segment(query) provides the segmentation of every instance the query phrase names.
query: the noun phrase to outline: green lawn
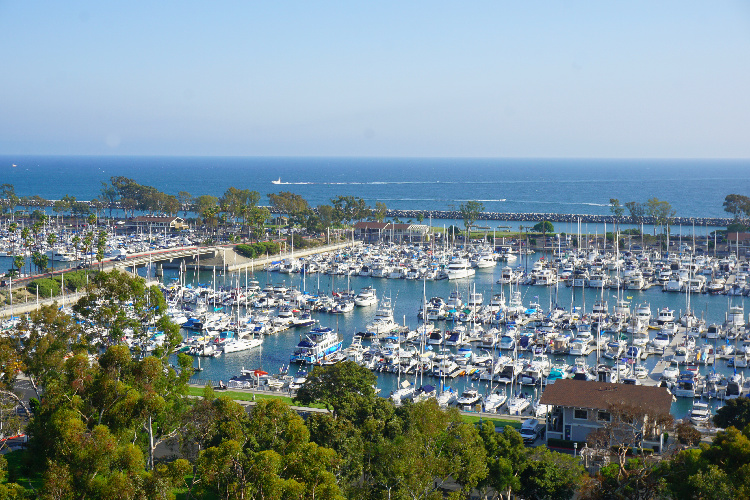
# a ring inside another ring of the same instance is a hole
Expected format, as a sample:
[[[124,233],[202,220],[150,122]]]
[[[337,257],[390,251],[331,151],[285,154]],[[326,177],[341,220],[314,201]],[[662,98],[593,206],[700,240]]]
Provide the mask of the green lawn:
[[[510,426],[516,429],[520,429],[522,425],[520,421],[512,420],[505,420],[498,418],[489,418],[481,417],[478,415],[462,415],[463,419],[471,423],[478,423],[479,421],[486,422],[493,422],[496,428],[502,428],[506,426]]]
[[[42,485],[42,480],[39,474],[28,474],[29,470],[24,470],[25,460],[28,450],[16,450],[3,455],[7,461],[8,475],[8,480],[17,483],[27,489],[39,489]]]
[[[521,426],[521,422],[514,420],[504,420],[500,418],[494,418],[490,419],[481,417],[477,415],[463,415],[464,420],[471,423],[479,422],[480,420],[493,422],[496,427],[512,426],[518,430]],[[243,401],[253,401],[253,394],[248,392],[228,391],[216,391],[217,396],[227,396],[234,400]],[[274,399],[279,399],[289,405],[296,405],[289,396],[262,394],[255,394],[255,400]],[[203,388],[193,387],[189,387],[189,394],[193,396],[202,396],[203,392]],[[317,408],[325,408],[325,405],[319,404],[313,404],[312,407]]]
[[[253,401],[253,393],[234,391],[216,390],[215,392],[217,396],[227,396],[234,400],[243,401]],[[296,405],[291,398],[287,396],[268,394],[255,394],[255,400],[258,401],[268,399],[278,399],[289,405]],[[202,396],[203,392],[203,388],[193,387],[189,387],[188,390],[190,396]],[[325,408],[325,405],[319,404],[314,404],[310,407],[319,408]]]

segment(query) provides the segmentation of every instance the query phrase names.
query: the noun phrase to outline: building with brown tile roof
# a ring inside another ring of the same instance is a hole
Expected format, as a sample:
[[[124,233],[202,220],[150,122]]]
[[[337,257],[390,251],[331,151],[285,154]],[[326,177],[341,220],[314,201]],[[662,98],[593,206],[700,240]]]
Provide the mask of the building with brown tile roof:
[[[541,404],[549,405],[552,409],[549,415],[547,425],[547,437],[578,441],[585,441],[589,433],[609,423],[612,410],[616,408],[628,408],[639,414],[644,415],[644,429],[648,424],[646,415],[662,415],[669,414],[673,397],[665,388],[637,385],[563,379],[546,387],[540,400]]]

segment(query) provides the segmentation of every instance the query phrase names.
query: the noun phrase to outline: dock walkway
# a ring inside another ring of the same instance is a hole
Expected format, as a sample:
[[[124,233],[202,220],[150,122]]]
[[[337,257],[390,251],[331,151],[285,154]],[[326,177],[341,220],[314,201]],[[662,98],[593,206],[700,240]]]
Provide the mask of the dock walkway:
[[[660,360],[656,364],[654,368],[649,375],[650,380],[659,381],[665,368],[669,366],[674,356],[676,348],[684,342],[686,333],[684,329],[680,329],[674,336],[670,344],[665,349]]]

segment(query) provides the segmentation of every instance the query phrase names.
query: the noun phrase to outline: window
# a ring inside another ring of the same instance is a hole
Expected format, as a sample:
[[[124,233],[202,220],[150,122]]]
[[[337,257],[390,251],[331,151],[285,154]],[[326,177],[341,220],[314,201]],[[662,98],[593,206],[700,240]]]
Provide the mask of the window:
[[[611,416],[609,412],[603,411],[599,411],[597,417],[599,421],[610,422],[611,418]]]
[[[587,420],[588,418],[588,412],[587,410],[575,409],[574,412],[574,418],[576,419],[583,420]]]

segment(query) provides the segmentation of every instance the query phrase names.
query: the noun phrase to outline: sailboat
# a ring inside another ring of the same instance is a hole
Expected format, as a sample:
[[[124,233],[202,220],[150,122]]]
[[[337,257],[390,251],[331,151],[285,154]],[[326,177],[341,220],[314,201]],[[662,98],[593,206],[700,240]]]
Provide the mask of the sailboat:
[[[272,184],[278,185],[282,183],[281,182],[280,176],[277,180],[272,180]]]

